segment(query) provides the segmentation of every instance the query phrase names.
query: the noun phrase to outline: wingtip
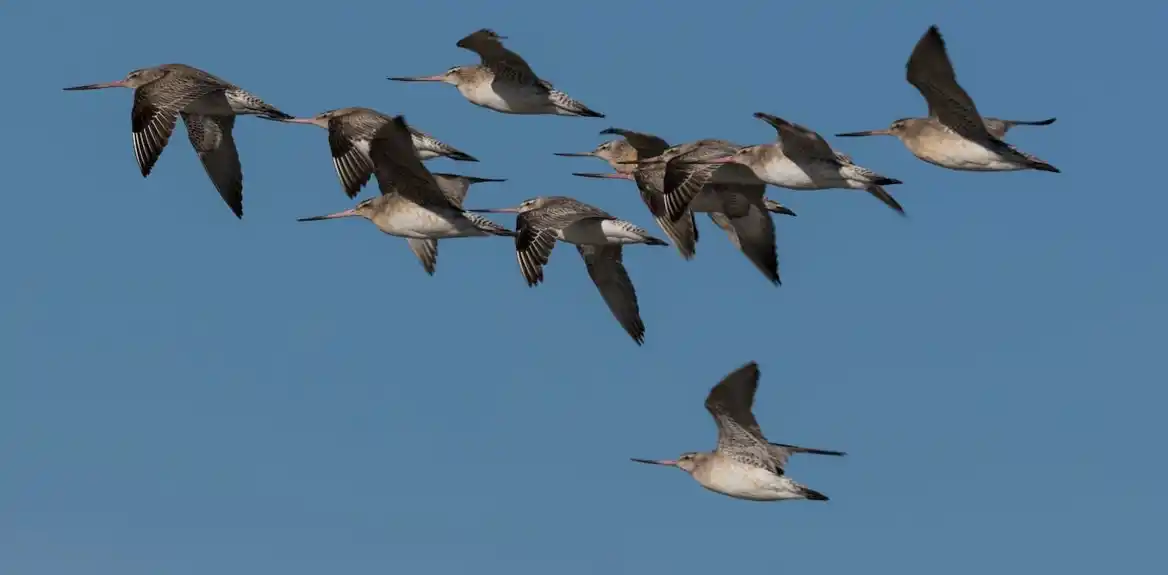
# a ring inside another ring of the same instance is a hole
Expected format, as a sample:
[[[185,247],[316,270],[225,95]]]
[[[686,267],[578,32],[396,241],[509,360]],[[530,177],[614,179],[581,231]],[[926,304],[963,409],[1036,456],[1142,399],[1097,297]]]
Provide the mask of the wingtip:
[[[446,155],[448,158],[455,161],[470,162],[481,162],[476,158],[468,154],[461,152],[454,152]]]
[[[805,499],[816,501],[829,501],[830,499],[827,495],[804,486],[800,486],[801,493]]]

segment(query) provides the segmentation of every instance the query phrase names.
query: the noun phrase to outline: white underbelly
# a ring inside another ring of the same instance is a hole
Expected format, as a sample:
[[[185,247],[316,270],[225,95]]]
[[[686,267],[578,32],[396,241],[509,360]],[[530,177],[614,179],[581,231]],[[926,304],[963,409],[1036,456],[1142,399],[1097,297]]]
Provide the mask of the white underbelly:
[[[546,96],[532,87],[516,86],[504,83],[498,84],[485,82],[466,89],[461,86],[459,88],[463,95],[474,104],[500,112],[515,114],[531,114],[554,113],[555,107]]]
[[[981,145],[963,138],[954,138],[945,139],[944,145],[921,150],[912,150],[917,157],[932,164],[952,169],[970,171],[1009,171],[1026,169],[1015,162],[1003,159],[999,154]]]
[[[711,490],[736,498],[757,501],[772,501],[802,498],[789,479],[775,475],[766,470],[759,468],[734,467],[712,470],[707,476],[703,486]]]
[[[485,235],[468,220],[454,213],[440,214],[420,206],[412,206],[406,209],[394,209],[375,218],[374,222],[381,231],[394,236],[417,239],[431,239]]]
[[[602,245],[640,243],[644,241],[644,236],[613,220],[599,220],[592,218],[578,221],[560,230],[557,234],[557,238],[565,242],[578,245]]]
[[[812,190],[836,187],[843,185],[842,179],[837,176],[833,178],[824,174],[817,174],[819,178],[813,178],[804,167],[784,157],[782,160],[768,163],[763,169],[756,173],[762,180],[769,184],[790,189],[801,190]],[[833,183],[832,179],[841,181]]]

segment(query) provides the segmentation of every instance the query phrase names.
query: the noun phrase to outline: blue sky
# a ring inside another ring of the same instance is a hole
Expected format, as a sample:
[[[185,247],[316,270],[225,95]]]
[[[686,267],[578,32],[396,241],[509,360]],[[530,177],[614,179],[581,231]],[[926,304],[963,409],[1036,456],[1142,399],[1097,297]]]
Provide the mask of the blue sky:
[[[1131,53],[1163,53],[1161,8],[1045,1],[667,4],[410,2],[270,3],[210,0],[194,5],[125,1],[8,3],[1,9],[0,46],[7,55],[1,242],[6,271],[0,292],[0,573],[124,575],[386,573],[709,573],[712,569],[804,573],[1149,572],[1162,531],[1164,459],[1167,198],[1160,180],[1140,173],[1161,164],[1163,119],[1143,117],[1160,106],[1163,78],[1145,78]],[[129,131],[130,91],[62,92],[63,86],[118,79],[131,69],[168,62],[188,62],[241,85],[291,114],[362,105],[394,114],[483,160],[478,165],[434,160],[430,169],[510,179],[472,188],[468,206],[505,206],[538,194],[572,195],[650,228],[653,223],[631,184],[573,178],[603,164],[550,155],[591,149],[609,125],[652,132],[676,143],[705,136],[764,143],[775,134],[751,113],[769,112],[829,134],[886,127],[892,119],[924,113],[924,101],[904,80],[904,62],[919,36],[934,22],[946,36],[959,78],[986,115],[1028,120],[1059,117],[1049,128],[1016,128],[1007,139],[1063,169],[1063,173],[952,173],[915,160],[895,139],[828,139],[861,164],[906,182],[890,190],[909,212],[904,220],[862,192],[769,192],[800,215],[778,219],[783,287],[771,287],[704,217],[697,259],[686,263],[671,250],[634,246],[625,252],[647,327],[647,345],[636,347],[610,316],[571,249],[555,251],[545,286],[526,288],[507,239],[445,240],[435,277],[428,277],[403,243],[360,221],[301,224],[295,218],[350,208],[333,174],[324,130],[242,118],[235,130],[245,174],[245,220],[237,222],[215,193],[180,127],[148,180],[136,171]],[[750,359],[763,367],[755,413],[773,440],[849,451],[848,458],[796,458],[789,474],[832,498],[831,502],[748,503],[706,492],[681,472],[627,461],[713,447],[715,429],[701,402],[717,379]],[[437,73],[476,58],[453,43],[483,25],[494,28],[546,78],[609,118],[514,117],[475,108],[449,86],[393,84],[385,76]]]

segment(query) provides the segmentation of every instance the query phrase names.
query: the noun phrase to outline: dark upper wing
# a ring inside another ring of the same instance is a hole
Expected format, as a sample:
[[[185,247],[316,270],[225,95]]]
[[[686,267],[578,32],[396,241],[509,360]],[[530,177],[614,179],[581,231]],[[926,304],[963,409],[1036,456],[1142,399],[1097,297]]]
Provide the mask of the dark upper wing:
[[[718,169],[734,169],[734,165],[696,164],[686,162],[708,160],[723,157],[737,151],[738,147],[724,140],[706,139],[678,146],[665,163],[664,187],[666,216],[675,221],[681,218],[690,203],[706,185],[712,181]]]
[[[734,218],[722,213],[709,213],[710,217],[717,225],[725,230],[734,244],[768,280],[775,284],[780,284],[779,269],[774,224],[770,214],[762,207],[752,203],[746,215]]]
[[[612,314],[626,331],[639,345],[643,344],[645,328],[640,316],[635,289],[623,264],[621,245],[597,246],[577,245],[578,250],[584,261],[589,275],[601,294]]]
[[[331,118],[328,128],[330,149],[335,169],[344,191],[351,198],[355,197],[373,174],[374,168],[370,155],[370,142],[374,137],[378,129],[388,122],[389,118],[365,113],[353,113]]]
[[[907,81],[919,90],[928,103],[929,113],[961,136],[974,141],[985,141],[996,140],[987,131],[981,116],[971,98],[957,82],[954,69],[948,56],[944,42],[936,26],[931,26],[918,42],[907,63]]]
[[[620,245],[577,245],[576,249],[584,259],[585,268],[588,268],[588,273],[612,315],[638,345],[645,344],[645,325],[641,320],[641,311],[637,304],[637,293],[625,267]]]
[[[780,473],[781,469],[770,455],[769,445],[751,411],[754,397],[758,385],[759,373],[757,363],[751,362],[729,374],[712,389],[704,404],[714,418],[718,428],[718,451],[741,462]]]
[[[398,193],[403,197],[419,205],[443,208],[448,207],[458,208],[444,194],[431,174],[423,165],[416,153],[408,127],[403,117],[399,115],[378,129],[370,145],[370,155],[382,194]]]
[[[223,199],[237,217],[242,218],[243,208],[242,191],[243,187],[241,165],[233,137],[234,116],[205,116],[181,112],[182,116],[187,128],[189,139],[197,153],[208,175]]]
[[[556,240],[553,229],[539,225],[539,220],[531,218],[533,211],[518,215],[516,225],[516,238],[515,242],[518,262],[522,273],[529,286],[535,286],[544,280],[543,267],[548,263],[551,253],[555,246]]]
[[[598,208],[568,197],[555,197],[546,205],[538,210],[534,210],[528,213],[533,220],[537,220],[540,227],[555,229],[561,229],[580,220],[589,218],[610,219],[616,219],[611,215]]]
[[[135,89],[132,113],[132,130],[135,155],[143,176],[147,176],[168,142],[177,121],[178,113],[195,101],[213,92],[223,90],[222,86],[204,79],[173,74],[168,74],[157,80]]]
[[[613,127],[601,131],[600,134],[605,135],[618,135],[624,138],[637,152],[639,159],[656,157],[664,153],[671,146],[664,140],[654,135]]]
[[[763,120],[776,129],[782,145],[783,152],[790,157],[821,160],[831,160],[836,158],[836,154],[828,143],[817,133],[801,125],[786,120],[773,115],[759,112],[754,114],[755,117]]]
[[[429,239],[407,238],[407,242],[411,250],[415,255],[423,266],[425,271],[430,275],[434,274],[436,267],[436,261],[438,253],[438,241],[434,239]]]
[[[453,174],[431,173],[439,187],[452,204],[461,208],[469,191],[470,186],[470,182],[463,177]]]
[[[665,199],[662,192],[664,169],[659,165],[650,165],[636,169],[634,173],[634,178],[643,201],[650,211],[658,225],[670,239],[684,259],[692,259],[696,252],[696,245],[699,235],[693,213],[689,212],[676,221],[671,220],[666,216]]]
[[[485,29],[474,32],[458,42],[458,46],[472,51],[479,55],[482,63],[499,77],[511,82],[531,86],[538,86],[550,91],[551,85],[541,80],[534,72],[525,60],[516,53],[504,47],[495,34]]]

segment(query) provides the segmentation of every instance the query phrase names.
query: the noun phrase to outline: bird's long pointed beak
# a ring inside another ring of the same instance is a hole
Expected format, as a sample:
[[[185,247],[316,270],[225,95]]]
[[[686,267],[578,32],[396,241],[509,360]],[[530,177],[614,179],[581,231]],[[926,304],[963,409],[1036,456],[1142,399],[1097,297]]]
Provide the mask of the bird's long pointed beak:
[[[503,182],[508,180],[502,178],[490,178],[471,176],[464,176],[472,183],[497,182]]]
[[[392,81],[407,82],[442,82],[445,78],[445,74],[439,75],[424,76],[402,77],[388,77],[387,79]]]
[[[887,129],[882,129],[880,130],[874,130],[843,133],[836,134],[837,137],[862,137],[867,136],[888,135],[892,135],[891,131]]]
[[[562,157],[594,157],[596,153],[592,152],[581,152],[579,153],[554,153],[554,155]]]
[[[84,85],[63,88],[67,91],[92,90],[108,88],[119,87],[125,87],[125,80],[119,80],[117,81]]]
[[[573,176],[600,179],[632,179],[632,175],[614,172],[612,173],[572,173]]]
[[[317,122],[315,118],[300,118],[290,118],[279,120],[288,123],[303,124],[316,125]]]
[[[667,466],[677,466],[677,460],[652,460],[646,459],[630,458],[632,461],[640,463]]]
[[[475,213],[518,213],[519,209],[518,207],[510,207],[508,208],[502,208],[470,209],[464,211]]]
[[[359,215],[355,208],[331,214],[311,217],[300,218],[296,221],[302,222],[315,221],[357,216]]]

